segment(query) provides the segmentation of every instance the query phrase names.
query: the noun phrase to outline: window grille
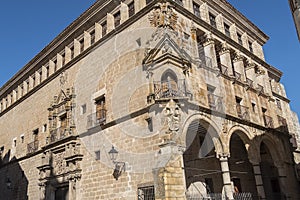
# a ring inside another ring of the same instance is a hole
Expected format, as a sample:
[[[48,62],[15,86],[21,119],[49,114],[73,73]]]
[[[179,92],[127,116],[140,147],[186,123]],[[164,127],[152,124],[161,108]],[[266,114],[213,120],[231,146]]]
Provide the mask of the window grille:
[[[148,186],[146,187],[139,187],[138,190],[138,200],[155,200],[155,197],[154,186]]]

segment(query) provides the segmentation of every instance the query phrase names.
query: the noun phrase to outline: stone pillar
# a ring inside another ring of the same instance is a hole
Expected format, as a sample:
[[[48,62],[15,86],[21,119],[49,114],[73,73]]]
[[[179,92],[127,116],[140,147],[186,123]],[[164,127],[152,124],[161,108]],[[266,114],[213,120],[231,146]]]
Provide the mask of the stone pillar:
[[[278,180],[280,185],[280,189],[282,194],[285,195],[286,199],[290,199],[288,198],[286,198],[290,196],[288,191],[289,191],[287,179],[286,169],[285,164],[282,163],[278,164],[275,163],[276,168],[277,166],[278,172]]]
[[[210,23],[209,18],[209,13],[207,3],[204,3],[200,5],[200,15],[201,19],[208,23]]]
[[[205,37],[206,37],[204,42],[203,44],[205,56],[210,58],[211,60],[211,67],[214,68],[217,66],[217,61],[215,47],[215,43],[213,39],[213,37],[211,33],[207,33]],[[208,67],[210,67],[209,65]]]
[[[134,3],[134,7],[136,8],[134,8],[136,13],[142,9],[146,6],[146,0],[135,0]]]
[[[244,33],[243,33],[241,37],[242,41],[244,47],[249,50],[249,47],[248,36],[246,32]]]
[[[220,53],[219,51],[220,59],[221,64],[225,66],[226,68],[227,66],[227,74],[230,75],[228,76],[233,75],[232,62],[231,63],[230,49],[228,47],[226,42],[222,44],[222,47]]]
[[[95,42],[96,42],[102,38],[102,27],[99,23],[95,23]]]
[[[111,32],[115,27],[114,22],[114,16],[112,14],[108,13],[107,14],[107,33]]]
[[[72,57],[71,59],[71,53],[72,55],[71,49],[67,46],[65,46],[65,64],[66,64],[71,61]]]
[[[232,24],[229,29],[231,38],[236,42],[238,42],[238,40],[236,26],[235,24]]]
[[[18,92],[17,99],[20,99],[22,96],[22,91],[23,93],[22,88],[19,84],[18,88]]]
[[[61,56],[58,52],[57,55],[57,63],[56,70],[60,69],[61,67],[62,69],[63,63],[63,59],[62,54]]]
[[[35,84],[36,86],[40,84],[41,82],[41,76],[40,71],[41,70],[35,72]]]
[[[55,63],[51,60],[49,60],[49,76],[51,76],[55,71]]]
[[[248,60],[248,63],[245,69],[246,78],[247,78],[253,81],[253,86],[254,88],[254,84],[256,77],[255,71],[255,67],[256,65],[250,60]]]
[[[17,92],[18,91],[14,90],[12,92],[12,103],[14,103],[17,99]]]
[[[197,39],[196,27],[193,25],[192,24],[191,31],[191,36],[192,56],[194,58],[198,58],[199,56],[198,52]]]
[[[32,76],[29,76],[29,90],[32,90],[34,86],[35,82],[34,84],[34,80]]]
[[[183,7],[190,11],[191,12],[193,12],[193,4],[192,0],[183,0]]]
[[[266,199],[263,183],[261,172],[260,166],[259,162],[253,162],[249,161],[252,163],[254,176],[255,176],[255,181],[256,185],[257,193],[259,197],[259,199],[263,200]]]
[[[155,195],[155,199],[159,200],[174,199],[186,200],[185,191],[186,191],[185,178],[183,167],[183,149],[173,142],[168,142],[160,146],[161,153],[158,158],[157,165],[155,169],[153,169],[154,178],[154,182],[156,190]]]
[[[42,66],[42,79],[41,80],[43,81],[47,79],[47,68],[44,66]]]
[[[241,77],[240,78],[241,81],[244,82],[246,81],[244,68],[244,64],[243,60],[244,58],[241,54],[240,56],[240,52],[237,52],[233,60],[233,63],[235,72],[238,72],[239,73]],[[237,75],[236,76],[237,78]]]
[[[220,156],[219,160],[220,160],[222,176],[223,178],[223,182],[225,194],[227,199],[232,200],[234,200],[233,195],[232,186],[231,181],[229,168],[228,161],[228,157],[226,156]]]
[[[218,14],[216,17],[216,25],[218,30],[225,34],[225,32],[223,18],[222,14]]]
[[[80,47],[81,49],[80,45],[81,46],[79,41],[76,39],[74,39],[74,58],[80,54]]]
[[[127,4],[126,4],[122,2],[121,3],[120,13],[121,15],[121,20],[120,22],[121,24],[129,18],[129,12]]]

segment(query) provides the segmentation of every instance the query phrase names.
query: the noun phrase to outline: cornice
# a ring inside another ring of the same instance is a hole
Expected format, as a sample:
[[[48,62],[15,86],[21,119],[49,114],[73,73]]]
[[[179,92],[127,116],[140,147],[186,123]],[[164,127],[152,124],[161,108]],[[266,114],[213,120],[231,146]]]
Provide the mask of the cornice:
[[[11,87],[17,83],[21,83],[23,79],[25,79],[28,77],[24,76],[36,68],[40,67],[42,66],[38,66],[38,64],[45,60],[52,52],[56,50],[56,48],[60,46],[66,39],[80,28],[81,28],[84,23],[89,20],[102,9],[106,6],[110,4],[111,1],[105,0],[101,1],[97,1],[68,26],[58,35],[43,49],[11,78],[0,88],[0,96],[1,96],[7,92]]]
[[[261,44],[265,44],[269,38],[268,36],[253,23],[246,17],[233,6],[226,0],[215,0],[213,1],[209,0],[205,0],[206,2],[214,8],[218,8],[221,10],[223,15],[225,11],[225,14],[230,16],[229,19],[233,18],[234,20],[235,18],[235,22],[239,22],[242,20],[246,22],[247,23],[238,23],[239,26],[244,28],[248,34],[252,32],[251,37],[256,38]],[[220,4],[218,3],[215,1],[219,1],[221,3]],[[225,6],[219,6],[222,4]],[[233,10],[234,14],[232,12]]]

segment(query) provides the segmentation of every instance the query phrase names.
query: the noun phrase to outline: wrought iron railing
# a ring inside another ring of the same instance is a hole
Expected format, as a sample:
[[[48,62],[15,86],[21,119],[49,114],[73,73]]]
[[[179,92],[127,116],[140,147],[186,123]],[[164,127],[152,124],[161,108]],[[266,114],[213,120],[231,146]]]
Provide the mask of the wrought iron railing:
[[[224,75],[228,76],[228,67],[223,65],[224,64],[219,64],[220,73]]]
[[[220,96],[216,95],[212,93],[208,93],[208,101],[209,105],[212,110],[221,111],[223,111],[223,100],[221,99],[224,99]]]
[[[246,78],[246,83],[249,88],[253,88],[253,80],[252,80],[248,78]]]
[[[107,115],[107,110],[105,109],[101,109],[96,112],[89,115],[88,114],[87,121],[87,126],[88,130],[89,128],[93,128],[93,127],[105,124]]]
[[[257,91],[260,93],[264,93],[264,89],[262,85],[258,84],[257,87]]]
[[[235,80],[241,82],[241,73],[234,71]]]
[[[203,68],[215,70],[215,68],[213,66],[212,62],[212,58],[208,57],[201,53],[199,55],[200,62],[201,60],[200,67],[201,67]]]
[[[50,143],[52,143],[62,139],[66,137],[66,128],[64,127],[60,127],[55,129],[54,129],[50,131]]]
[[[39,142],[40,141],[36,140],[32,142],[27,144],[27,153],[29,154],[33,153],[37,151],[39,146]]]
[[[274,128],[273,119],[273,118],[269,116],[264,114],[263,116],[264,120],[264,123],[267,128]]]
[[[241,104],[236,104],[236,108],[238,117],[245,120],[249,120],[250,119],[249,112],[249,108],[245,106],[239,105]]]
[[[209,193],[205,194],[186,194],[187,200],[220,200],[227,199],[224,194],[223,196],[222,193]],[[235,200],[250,200],[254,199],[251,193],[247,192],[243,192],[239,193],[234,193],[233,196]]]
[[[288,131],[287,123],[286,119],[278,115],[277,117],[278,119],[279,129],[282,131]]]
[[[186,83],[184,79],[181,79],[177,81],[177,82],[173,80],[163,81],[158,81],[154,82],[154,95],[156,100],[164,99],[177,98],[182,98],[187,96]]]

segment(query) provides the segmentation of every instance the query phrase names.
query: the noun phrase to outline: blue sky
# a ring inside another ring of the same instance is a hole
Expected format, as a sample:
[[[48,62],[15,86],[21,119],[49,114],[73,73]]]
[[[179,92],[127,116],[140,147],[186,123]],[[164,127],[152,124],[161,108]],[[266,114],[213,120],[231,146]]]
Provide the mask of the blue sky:
[[[44,1],[36,0],[28,1],[5,1],[1,2],[0,13],[1,24],[0,41],[0,87],[26,64],[87,8],[95,2],[95,0],[59,0],[48,0]],[[300,114],[300,95],[298,87],[300,87],[300,78],[298,78],[300,71],[300,44],[298,40],[287,0],[228,0],[232,4],[255,24],[271,38],[264,47],[266,61],[283,72],[282,82],[284,83],[288,96],[291,100],[291,106],[293,110]]]

